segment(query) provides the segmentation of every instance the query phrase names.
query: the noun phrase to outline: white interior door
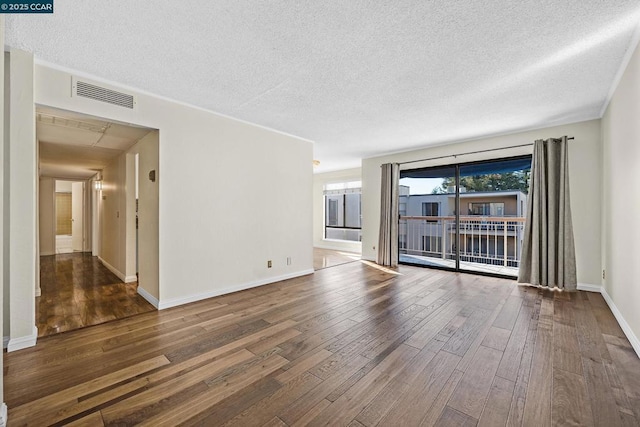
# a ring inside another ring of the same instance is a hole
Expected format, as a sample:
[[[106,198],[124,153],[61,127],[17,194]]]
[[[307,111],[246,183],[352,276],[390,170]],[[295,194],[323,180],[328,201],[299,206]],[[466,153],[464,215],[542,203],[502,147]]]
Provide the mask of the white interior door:
[[[72,249],[75,251],[83,251],[83,182],[74,182],[72,185]]]

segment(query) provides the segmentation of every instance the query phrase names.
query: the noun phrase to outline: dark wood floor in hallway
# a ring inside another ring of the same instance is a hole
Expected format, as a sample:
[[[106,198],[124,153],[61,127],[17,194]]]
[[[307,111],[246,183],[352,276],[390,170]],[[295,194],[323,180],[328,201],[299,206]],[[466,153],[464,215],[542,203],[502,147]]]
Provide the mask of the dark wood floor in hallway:
[[[89,253],[78,252],[48,256],[42,256],[40,262],[41,286],[41,296],[36,298],[36,322],[39,337],[77,329],[87,326],[95,325],[155,310],[153,306],[137,293],[136,283],[124,283],[95,257]]]
[[[513,281],[401,266],[397,272],[381,269],[362,261],[321,270],[311,275],[170,309],[41,339],[35,348],[5,355],[5,399],[8,405],[10,425],[161,425],[316,426],[433,425],[536,426],[553,425],[608,426],[637,425],[640,418],[640,362],[601,296],[590,292],[558,293],[517,286]]]

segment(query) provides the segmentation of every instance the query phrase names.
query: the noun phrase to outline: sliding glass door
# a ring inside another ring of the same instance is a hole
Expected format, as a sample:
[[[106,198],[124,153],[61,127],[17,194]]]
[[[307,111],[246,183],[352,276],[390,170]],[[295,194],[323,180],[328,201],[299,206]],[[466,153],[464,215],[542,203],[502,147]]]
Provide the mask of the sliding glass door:
[[[525,219],[531,156],[401,171],[399,205],[400,214],[399,235],[399,258],[401,263],[405,263],[509,277],[517,276],[521,251]]]
[[[459,220],[460,268],[462,270],[517,277],[519,264],[525,220],[528,188],[531,163],[531,156],[527,157],[459,165],[460,185],[460,216]]]
[[[455,253],[456,244],[455,233],[450,233],[455,220],[456,202],[456,166],[447,166],[401,172],[399,195],[399,260],[403,263],[415,264],[453,269],[457,268]]]

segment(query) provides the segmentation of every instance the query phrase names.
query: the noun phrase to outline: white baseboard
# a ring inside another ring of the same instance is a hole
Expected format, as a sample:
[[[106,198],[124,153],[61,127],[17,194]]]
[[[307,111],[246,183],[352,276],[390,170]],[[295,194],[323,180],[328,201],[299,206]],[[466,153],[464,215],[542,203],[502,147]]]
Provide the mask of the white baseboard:
[[[38,331],[37,327],[35,325],[33,328],[33,334],[31,335],[15,338],[10,338],[7,345],[7,352],[11,352],[35,346],[37,341]]]
[[[602,286],[589,284],[578,283],[577,286],[577,290],[601,293],[602,291]]]
[[[45,252],[40,252],[39,256],[50,256],[55,255],[55,251],[43,251]]]
[[[35,290],[35,295],[36,297],[40,297],[41,295],[41,287],[37,287]]]
[[[6,403],[3,402],[0,407],[0,427],[5,427],[7,426],[8,418],[8,414],[7,407]]]
[[[272,283],[315,273],[313,269],[308,269],[280,276],[267,278],[251,282],[214,290],[213,291],[167,300],[160,300],[158,307],[159,310],[161,310],[202,300],[239,291],[261,286]]]
[[[640,356],[640,341],[624,318],[604,287],[599,285],[583,284],[578,284],[577,290],[601,293],[619,325],[623,331],[639,358]]]
[[[158,309],[159,303],[158,299],[153,296],[148,292],[142,288],[143,287],[138,286],[137,291],[140,295],[157,309]]]
[[[7,349],[9,340],[10,340],[10,337],[8,336],[4,336],[3,339],[3,349]]]
[[[640,341],[624,318],[619,310],[603,286],[601,293],[608,305],[621,328],[638,356],[640,358]]]
[[[126,283],[135,282],[137,279],[135,275],[133,276],[127,276],[114,267],[106,261],[99,256],[98,255],[98,260],[108,269],[113,273],[122,281]]]

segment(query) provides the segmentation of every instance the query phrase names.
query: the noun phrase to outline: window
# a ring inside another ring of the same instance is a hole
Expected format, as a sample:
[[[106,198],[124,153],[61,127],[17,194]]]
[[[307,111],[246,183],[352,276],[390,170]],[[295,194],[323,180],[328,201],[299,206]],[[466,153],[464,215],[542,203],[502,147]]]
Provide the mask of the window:
[[[399,215],[402,216],[406,216],[406,213],[407,205],[408,204],[400,202],[402,203],[399,203]]]
[[[361,229],[361,193],[352,193],[350,194],[344,194],[344,221],[345,227]]]
[[[55,192],[56,214],[56,235],[72,235],[72,194],[69,192]]]
[[[332,199],[327,199],[328,204],[327,211],[327,221],[326,225],[331,226],[337,226],[338,224],[338,200]]]
[[[490,208],[489,203],[470,203],[470,212],[468,212],[472,215],[483,215],[488,216],[490,213]]]
[[[469,203],[469,215],[494,216],[504,216],[504,203],[494,203],[483,202],[479,203]]]
[[[423,202],[422,205],[422,216],[439,216],[439,203],[437,202]],[[427,222],[437,222],[436,218],[435,219],[427,220]]]
[[[325,185],[325,238],[329,239],[353,241],[361,241],[361,183],[357,182],[335,183]]]
[[[422,205],[422,216],[438,216],[439,214],[439,204],[436,202],[423,202]]]
[[[361,181],[355,181],[351,182],[347,182],[337,183],[326,184],[325,187],[325,192],[330,191],[336,191],[352,189],[355,190],[360,190],[362,185],[361,186]]]
[[[406,216],[399,221],[399,262],[404,263],[441,267],[457,271],[468,271],[512,277],[518,276],[524,230],[526,226],[527,197],[531,167],[531,156],[519,156],[492,160],[401,170],[399,182],[400,190],[398,195],[399,211],[406,205]]]

